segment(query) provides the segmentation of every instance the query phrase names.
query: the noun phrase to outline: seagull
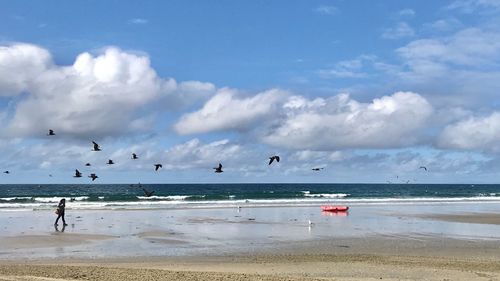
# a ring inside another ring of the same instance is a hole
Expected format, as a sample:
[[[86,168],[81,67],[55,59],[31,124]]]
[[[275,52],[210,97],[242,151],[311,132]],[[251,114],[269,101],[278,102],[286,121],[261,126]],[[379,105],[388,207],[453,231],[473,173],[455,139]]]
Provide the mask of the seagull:
[[[144,193],[146,197],[149,197],[153,195],[155,191],[149,191],[144,188],[143,189]]]
[[[85,166],[91,166],[91,164],[90,163],[86,163]]]
[[[91,173],[88,177],[92,179],[93,182],[97,177],[98,179],[98,177],[95,173]]]
[[[216,170],[213,172],[217,173],[221,173],[223,172],[222,168],[222,164],[220,162],[218,166],[219,167],[216,167],[212,168]]]
[[[155,171],[158,171],[160,169],[158,168],[162,168],[162,164],[154,164],[155,168]]]
[[[47,135],[48,136],[54,136],[55,135],[54,130],[50,129],[49,130],[49,131]]]
[[[82,174],[79,170],[75,169],[75,173],[74,177],[78,177],[76,178],[81,177],[82,177]]]
[[[322,167],[320,168],[312,168],[313,171],[319,171],[325,168]]]
[[[423,170],[427,171],[427,168],[424,166],[420,166],[419,169],[425,169]]]
[[[2,173],[9,174],[11,173],[7,170]]]
[[[109,159],[107,163],[105,163],[109,165],[116,164],[112,161],[114,160]]]
[[[275,159],[278,163],[280,161],[280,157],[276,155],[269,157],[270,160],[268,165],[271,165],[271,162],[272,164]]]
[[[101,151],[101,149],[98,144],[94,141],[92,141],[93,145],[93,151]]]
[[[137,154],[133,153],[132,154],[132,159],[137,160],[135,159],[139,159],[138,158]]]

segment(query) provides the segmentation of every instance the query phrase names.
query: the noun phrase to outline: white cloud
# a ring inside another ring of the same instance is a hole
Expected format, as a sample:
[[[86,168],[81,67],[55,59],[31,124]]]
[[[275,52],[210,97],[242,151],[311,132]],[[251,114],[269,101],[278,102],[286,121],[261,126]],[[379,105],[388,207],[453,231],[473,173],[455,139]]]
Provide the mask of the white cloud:
[[[314,11],[320,14],[327,15],[334,15],[338,13],[338,8],[334,6],[329,6],[323,5],[314,9]]]
[[[220,162],[222,162],[224,166],[228,166],[227,164],[233,164],[238,162],[244,152],[243,147],[237,144],[231,143],[229,140],[225,139],[208,143],[204,143],[197,139],[193,139],[182,144],[176,145],[168,149],[163,153],[164,167],[167,169],[178,169],[201,168],[209,170]]]
[[[327,150],[347,148],[379,148],[398,147],[418,143],[419,130],[423,128],[428,118],[432,114],[433,109],[426,99],[417,94],[409,92],[398,92],[390,96],[385,96],[374,100],[370,103],[361,103],[352,99],[346,94],[341,94],[329,99],[318,99],[311,101],[304,98],[291,98],[292,103],[286,103],[283,107],[287,117],[283,121],[280,126],[271,131],[263,138],[264,142],[277,146],[282,146],[294,149],[317,150]]]
[[[411,17],[415,16],[416,12],[412,9],[406,8],[408,9],[405,9],[401,10],[397,13],[401,16]]]
[[[473,13],[478,11],[485,12],[492,12],[500,10],[500,0],[459,0],[453,2],[445,8],[451,10],[456,10],[466,14]]]
[[[382,38],[387,39],[398,39],[408,37],[412,37],[415,35],[415,31],[405,22],[400,22],[394,27],[385,29],[383,33],[382,34]]]
[[[0,47],[0,96],[12,96],[27,93],[21,98],[13,101],[11,118],[4,117],[3,122],[8,124],[3,134],[13,136],[41,136],[50,127],[64,136],[99,137],[146,131],[153,125],[155,113],[163,109],[177,110],[207,99],[216,92],[214,84],[195,81],[177,82],[173,79],[163,79],[158,77],[147,56],[126,52],[114,47],[107,48],[99,55],[84,53],[80,54],[72,65],[66,66],[55,65],[48,51],[37,46],[25,44],[16,44],[9,46]],[[146,110],[156,106],[152,112]]]
[[[21,92],[30,89],[33,85],[35,81],[41,74],[52,66],[52,59],[50,53],[46,50],[34,45],[28,44],[17,44],[10,46],[0,46],[0,96],[10,96],[17,95]]]
[[[225,88],[218,91],[216,95],[206,102],[202,109],[195,112],[183,115],[179,121],[174,126],[176,131],[181,134],[188,134],[203,133],[226,130],[248,130],[253,123],[268,118],[274,114],[277,104],[287,93],[281,90],[275,89],[269,90],[258,94],[252,97],[238,97],[238,92],[234,90]]]
[[[481,67],[491,65],[497,61],[495,60],[500,54],[500,34],[496,32],[489,32],[474,28],[469,28],[460,31],[449,37],[437,39],[424,39],[416,40],[397,50],[400,56],[411,62],[427,61],[447,63],[459,66],[476,66]]]
[[[136,24],[140,25],[147,24],[149,21],[147,19],[139,18],[132,18],[134,19],[130,19],[129,22],[131,24]]]
[[[493,112],[491,115],[483,117],[471,117],[447,126],[445,128],[439,137],[438,143],[441,148],[448,148],[472,150],[481,150],[500,151],[500,112]]]
[[[329,69],[323,69],[319,71],[319,75],[324,78],[363,78],[369,75],[363,71],[363,67],[369,62],[374,62],[377,57],[370,55],[361,55],[354,59],[341,61],[336,63],[333,68]]]

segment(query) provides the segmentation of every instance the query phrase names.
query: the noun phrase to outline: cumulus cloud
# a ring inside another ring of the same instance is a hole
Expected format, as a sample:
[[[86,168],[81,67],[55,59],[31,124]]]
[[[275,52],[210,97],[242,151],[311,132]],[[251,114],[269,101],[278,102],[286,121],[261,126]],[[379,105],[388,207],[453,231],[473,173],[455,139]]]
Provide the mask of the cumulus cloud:
[[[382,34],[382,38],[387,39],[398,39],[408,37],[412,37],[415,35],[415,31],[405,22],[400,22],[394,27],[385,29],[383,33]]]
[[[426,99],[417,94],[409,92],[398,92],[392,95],[375,99],[370,103],[361,103],[352,99],[346,94],[341,94],[329,99],[321,99],[309,100],[303,97],[292,97],[289,102],[283,105],[286,117],[280,125],[262,139],[271,145],[282,146],[294,149],[331,150],[346,148],[383,148],[404,146],[417,143],[419,130],[423,128],[433,109]]]
[[[471,117],[446,126],[439,137],[438,143],[440,147],[445,148],[472,150],[479,150],[500,151],[500,112],[493,112],[491,115],[483,117]]]
[[[251,125],[259,121],[270,118],[274,113],[278,103],[288,94],[286,92],[278,89],[272,89],[255,95],[251,97],[240,97],[237,91],[232,89],[225,88],[218,91],[216,95],[206,102],[200,110],[183,115],[174,127],[177,132],[181,134],[187,134],[204,133],[216,131],[231,130],[246,130],[250,129]]]
[[[10,96],[17,95],[21,92],[33,88],[35,80],[42,73],[52,66],[52,59],[50,53],[46,50],[37,46],[29,44],[16,44],[11,46],[0,46],[0,96]]]
[[[7,132],[11,135],[20,136],[40,135],[49,127],[65,135],[97,137],[124,134],[131,132],[147,130],[154,121],[153,115],[145,109],[145,106],[162,103],[162,108],[179,109],[199,100],[205,100],[216,91],[213,84],[195,81],[177,82],[173,79],[165,79],[158,77],[147,56],[126,52],[114,47],[106,48],[101,54],[95,55],[86,52],[79,55],[71,66],[59,66],[54,63],[48,51],[35,45],[23,44],[16,44],[9,46],[0,47],[0,96],[12,96],[27,93],[13,105],[12,119],[8,120]]]

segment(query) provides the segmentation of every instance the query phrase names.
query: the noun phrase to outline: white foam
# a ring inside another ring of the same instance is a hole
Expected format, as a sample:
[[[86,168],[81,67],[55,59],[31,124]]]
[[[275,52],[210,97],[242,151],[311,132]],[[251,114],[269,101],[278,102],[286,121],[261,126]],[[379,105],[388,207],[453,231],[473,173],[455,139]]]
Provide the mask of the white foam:
[[[184,200],[192,196],[188,195],[172,195],[170,196],[148,196],[150,197],[142,196],[137,196],[138,199],[143,200],[163,200]]]
[[[0,198],[0,200],[5,201],[21,200],[32,199],[32,197],[3,197],[5,198]]]
[[[327,198],[344,198],[350,195],[351,194],[341,193],[329,193],[311,194],[309,191],[308,193],[304,193],[304,196],[307,197]]]
[[[62,197],[35,197],[34,200],[35,202],[52,203],[58,203],[61,199],[65,198],[67,202],[70,201],[70,202],[77,201],[83,201],[89,199],[89,197],[87,196],[80,196],[78,197],[68,197],[70,198]]]

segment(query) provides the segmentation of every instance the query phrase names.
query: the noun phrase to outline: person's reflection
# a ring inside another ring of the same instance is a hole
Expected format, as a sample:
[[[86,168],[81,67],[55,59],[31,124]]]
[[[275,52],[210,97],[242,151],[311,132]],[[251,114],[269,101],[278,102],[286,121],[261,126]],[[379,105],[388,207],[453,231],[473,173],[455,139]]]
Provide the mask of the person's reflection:
[[[66,225],[64,223],[61,229],[60,231],[59,228],[57,224],[55,224],[54,227],[56,232],[61,232],[62,234],[65,230]]]

